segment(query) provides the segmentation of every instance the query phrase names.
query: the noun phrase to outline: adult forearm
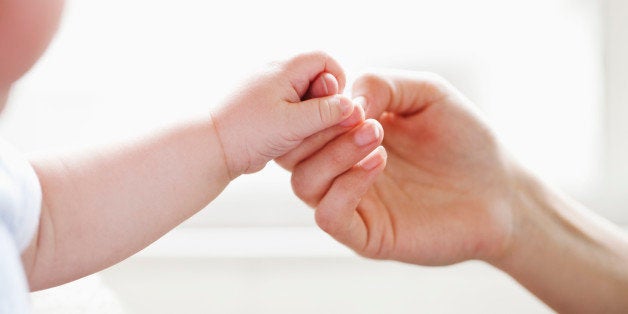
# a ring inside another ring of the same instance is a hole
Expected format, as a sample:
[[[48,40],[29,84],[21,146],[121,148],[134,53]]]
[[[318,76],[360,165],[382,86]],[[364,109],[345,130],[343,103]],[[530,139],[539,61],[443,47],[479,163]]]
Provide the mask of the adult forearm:
[[[496,266],[507,272],[533,293],[555,310],[568,313],[579,312],[593,313],[628,312],[628,239],[623,232],[604,219],[595,215],[579,204],[565,196],[549,188],[538,180],[523,174],[520,187],[515,197],[517,219],[511,248],[501,260],[493,262]]]
[[[73,280],[115,264],[148,245],[204,207],[222,191],[229,181],[221,146],[210,119],[183,124],[136,141],[80,156],[64,157],[37,161],[33,163],[42,185],[43,204],[39,231],[31,246],[23,255],[24,264],[33,290],[49,287]]]

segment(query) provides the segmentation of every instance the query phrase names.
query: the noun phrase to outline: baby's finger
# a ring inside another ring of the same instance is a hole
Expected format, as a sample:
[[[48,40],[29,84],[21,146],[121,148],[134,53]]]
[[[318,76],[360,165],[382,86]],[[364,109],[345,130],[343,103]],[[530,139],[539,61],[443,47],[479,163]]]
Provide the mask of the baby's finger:
[[[361,106],[356,105],[353,112],[349,118],[339,124],[312,135],[304,140],[301,144],[291,151],[280,157],[275,159],[278,164],[288,171],[292,171],[296,165],[319,150],[329,142],[340,135],[345,133],[364,121],[364,112]]]
[[[334,95],[339,93],[339,85],[337,79],[332,74],[328,73],[322,73],[311,83],[308,90],[302,99],[304,100]]]
[[[326,193],[336,177],[350,169],[371,152],[383,141],[383,129],[377,121],[373,120],[367,120],[361,125],[332,141],[311,157],[298,164],[294,170],[292,177],[292,184],[295,194],[305,202],[314,207]]]
[[[284,118],[279,126],[283,128],[283,134],[292,141],[301,141],[314,134],[324,130],[341,122],[350,117],[354,110],[355,106],[353,102],[345,96],[339,95],[311,99],[297,103],[286,103],[288,110],[284,111]]]
[[[368,239],[368,234],[366,222],[362,218],[357,212],[356,209],[362,198],[375,181],[378,175],[382,172],[385,167],[387,155],[385,149],[380,146],[349,171],[335,179],[329,190],[316,208],[315,217],[318,226],[337,240],[342,243],[359,252],[365,247]]]
[[[322,147],[328,142],[337,136],[349,130],[358,124],[364,121],[364,112],[361,106],[354,106],[354,110],[351,116],[337,126],[333,126],[327,129],[317,133],[307,138],[296,148],[284,155],[275,159],[278,164],[287,170],[291,171],[296,164],[308,156]],[[334,95],[339,92],[338,83],[335,77],[329,73],[322,73],[312,83],[308,91],[303,99],[309,99]]]
[[[300,54],[281,64],[283,71],[299,96],[299,99],[303,97],[309,88],[311,83],[322,73],[328,73],[335,77],[338,83],[338,93],[343,92],[346,82],[346,76],[341,66],[332,57],[325,53],[320,51]]]

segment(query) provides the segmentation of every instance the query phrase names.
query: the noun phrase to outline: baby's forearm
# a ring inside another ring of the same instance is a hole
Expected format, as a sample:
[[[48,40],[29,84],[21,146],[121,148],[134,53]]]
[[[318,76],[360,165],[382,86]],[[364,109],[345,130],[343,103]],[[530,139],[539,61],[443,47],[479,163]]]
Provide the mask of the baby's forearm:
[[[33,161],[42,186],[43,204],[39,229],[31,244],[22,256],[31,289],[38,290],[71,281],[113,265],[142,249],[200,210],[216,197],[230,181],[221,144],[210,118],[204,120],[185,123],[133,142],[84,155]]]
[[[533,178],[525,177],[517,198],[519,222],[511,245],[512,249],[503,260],[496,262],[496,266],[507,272],[546,303],[559,312],[607,313],[628,312],[628,237],[617,228],[600,217],[596,216],[577,203],[557,193]]]

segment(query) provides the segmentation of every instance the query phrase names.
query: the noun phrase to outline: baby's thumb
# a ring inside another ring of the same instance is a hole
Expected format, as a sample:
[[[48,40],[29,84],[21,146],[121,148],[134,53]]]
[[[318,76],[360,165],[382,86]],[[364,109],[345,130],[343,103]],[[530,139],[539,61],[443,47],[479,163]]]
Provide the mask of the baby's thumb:
[[[335,125],[343,121],[351,115],[354,109],[354,104],[349,98],[340,95],[331,96],[311,99],[290,105],[289,115],[288,119],[289,121],[286,125],[291,128],[290,133],[302,139],[314,134],[327,128]]]

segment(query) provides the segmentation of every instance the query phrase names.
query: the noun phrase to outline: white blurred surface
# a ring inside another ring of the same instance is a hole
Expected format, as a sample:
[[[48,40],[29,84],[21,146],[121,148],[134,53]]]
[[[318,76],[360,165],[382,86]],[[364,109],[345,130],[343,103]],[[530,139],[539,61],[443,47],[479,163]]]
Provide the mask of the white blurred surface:
[[[304,313],[504,313],[551,313],[549,309],[505,274],[481,262],[474,261],[447,267],[423,267],[386,261],[373,261],[360,258],[316,228],[260,228],[196,229],[186,228],[172,232],[139,254],[103,272],[66,285],[33,294],[35,314],[80,313],[144,314],[179,313],[257,313],[261,314]]]
[[[134,258],[103,273],[103,279],[119,296],[120,301],[129,313],[145,313],[158,314],[165,313],[256,313],[260,314],[307,313],[379,313],[550,313],[551,311],[508,277],[479,262],[470,262],[446,268],[426,268],[390,262],[377,262],[348,257],[340,258],[271,258],[181,259],[150,259]]]
[[[484,110],[507,145],[527,166],[586,201],[597,197],[605,139],[602,134],[603,48],[602,11],[600,2],[584,0],[542,0],[520,1],[479,0],[434,0],[373,2],[324,0],[316,2],[277,0],[264,1],[238,0],[225,2],[145,0],[114,0],[102,2],[69,0],[64,20],[58,36],[40,63],[16,86],[9,105],[0,122],[0,134],[25,151],[48,154],[52,150],[71,150],[105,143],[147,132],[183,117],[206,114],[246,76],[269,61],[282,58],[293,53],[316,49],[328,51],[342,63],[351,78],[368,68],[385,67],[435,71],[448,78]],[[312,226],[310,213],[290,192],[287,173],[273,165],[259,174],[239,178],[211,205],[188,222],[187,226]],[[612,211],[614,220],[623,217]]]
[[[548,308],[506,275],[479,262],[470,262],[443,268],[428,268],[391,262],[369,261],[357,257],[243,258],[156,258],[134,257],[101,273],[55,288],[32,294],[34,314],[72,314],[77,313],[103,314],[240,313],[244,314],[341,313],[397,313],[552,313]]]
[[[564,0],[498,1],[434,0],[369,2],[324,0],[316,2],[271,0],[267,1],[238,0],[225,2],[148,0],[70,1],[58,38],[38,66],[16,85],[10,104],[0,121],[0,134],[25,151],[46,154],[51,150],[78,149],[132,136],[191,115],[207,114],[242,78],[266,62],[297,52],[314,49],[326,50],[343,63],[351,78],[371,66],[436,71],[449,79],[483,109],[511,150],[528,166],[581,199],[592,200],[595,209],[617,221],[628,222],[628,212],[620,205],[628,182],[626,138],[628,121],[625,108],[627,74],[625,17],[628,10],[624,1]],[[90,278],[33,296],[36,313],[117,313],[123,307],[129,313],[525,313],[550,311],[511,279],[477,261],[446,268],[426,268],[387,262],[365,261],[313,230],[312,213],[290,193],[289,175],[273,164],[259,174],[238,179],[214,202],[185,225],[189,227],[215,229],[176,231],[135,257],[102,273],[106,286]],[[612,176],[615,196],[609,197],[597,189]],[[607,2],[613,21],[608,29],[604,7]],[[604,102],[604,92],[608,93],[611,110]]]

